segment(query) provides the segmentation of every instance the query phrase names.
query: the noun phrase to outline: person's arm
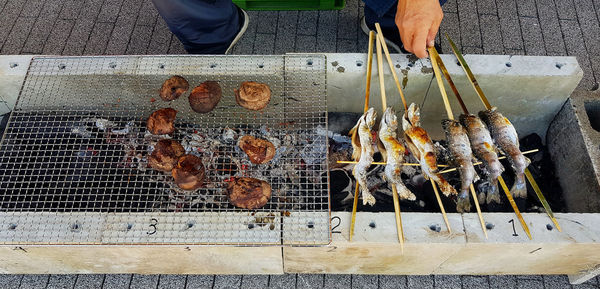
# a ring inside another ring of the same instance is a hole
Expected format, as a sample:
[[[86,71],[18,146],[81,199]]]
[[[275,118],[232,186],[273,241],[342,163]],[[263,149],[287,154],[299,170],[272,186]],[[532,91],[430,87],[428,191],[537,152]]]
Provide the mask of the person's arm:
[[[440,4],[438,0],[399,0],[395,20],[399,30],[402,41],[406,50],[413,53],[420,58],[427,57],[426,47],[434,45],[436,35],[443,17],[443,13]]]

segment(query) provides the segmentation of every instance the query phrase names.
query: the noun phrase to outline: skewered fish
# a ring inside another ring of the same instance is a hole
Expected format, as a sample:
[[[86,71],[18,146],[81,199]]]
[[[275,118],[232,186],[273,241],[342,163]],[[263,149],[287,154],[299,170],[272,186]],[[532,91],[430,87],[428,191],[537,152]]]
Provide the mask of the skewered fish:
[[[403,118],[403,127],[407,144],[413,154],[419,161],[421,167],[426,177],[431,179],[437,183],[445,196],[453,195],[457,195],[456,190],[444,179],[442,175],[438,173],[437,160],[435,150],[432,142],[426,131],[420,126],[420,114],[418,106],[412,102]]]
[[[480,118],[471,114],[464,114],[460,116],[460,121],[466,129],[474,153],[483,163],[488,173],[488,177],[491,185],[489,191],[487,192],[486,203],[489,204],[493,202],[500,203],[500,198],[498,190],[498,178],[504,170],[504,168],[500,162],[496,153],[497,149],[494,144],[487,128]]]
[[[521,198],[526,198],[527,194],[526,184],[524,172],[531,161],[521,153],[518,136],[514,127],[510,121],[500,113],[496,111],[496,107],[491,108],[493,109],[479,112],[479,116],[487,125],[495,142],[503,153],[506,155],[516,175],[516,179],[514,184],[510,191],[514,197]]]
[[[388,107],[385,111],[380,124],[379,134],[379,138],[384,147],[380,149],[386,162],[386,166],[384,172],[386,180],[390,183],[391,186],[395,186],[398,194],[401,199],[416,200],[416,196],[406,187],[402,181],[401,176],[405,152],[406,150],[405,146],[398,140],[397,135],[398,122],[396,114],[392,107]]]
[[[469,190],[471,184],[479,179],[472,162],[473,155],[466,129],[461,125],[459,121],[446,119],[442,121],[442,126],[445,132],[448,143],[448,148],[450,152],[452,160],[458,168],[461,180],[461,187],[457,202],[457,211],[462,213],[470,211],[470,197]]]
[[[350,132],[352,136],[353,158],[358,161],[354,168],[353,173],[360,187],[364,205],[368,204],[370,205],[374,205],[376,201],[374,197],[370,192],[367,183],[367,169],[372,165],[374,150],[372,144],[372,137],[371,130],[376,120],[376,111],[372,108],[371,108],[362,115],[357,123]]]

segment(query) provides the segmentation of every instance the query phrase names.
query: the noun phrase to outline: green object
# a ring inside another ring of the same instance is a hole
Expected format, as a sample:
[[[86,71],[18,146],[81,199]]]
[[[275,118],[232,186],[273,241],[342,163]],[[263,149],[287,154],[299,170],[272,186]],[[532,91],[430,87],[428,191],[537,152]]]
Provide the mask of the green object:
[[[247,10],[338,10],[344,8],[346,0],[233,0],[233,2],[241,8]]]

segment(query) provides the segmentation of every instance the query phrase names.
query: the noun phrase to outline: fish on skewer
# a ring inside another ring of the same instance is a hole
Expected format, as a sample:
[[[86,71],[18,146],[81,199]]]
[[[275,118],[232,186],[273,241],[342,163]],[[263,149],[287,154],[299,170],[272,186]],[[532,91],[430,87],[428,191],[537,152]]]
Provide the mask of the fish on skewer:
[[[413,201],[416,200],[416,196],[406,187],[402,181],[401,176],[406,149],[404,145],[398,140],[397,136],[398,122],[396,114],[392,107],[387,107],[381,119],[379,131],[380,149],[386,164],[384,172],[384,176],[391,186],[395,186],[398,194],[401,199],[405,199]]]
[[[364,205],[374,205],[376,201],[374,197],[370,192],[367,183],[367,169],[372,165],[374,150],[372,144],[372,136],[371,131],[376,120],[376,112],[373,107],[371,108],[362,115],[357,123],[350,132],[352,136],[353,158],[358,161],[353,170],[353,174],[360,187]]]
[[[519,139],[516,130],[510,121],[500,113],[498,112],[496,107],[494,107],[489,110],[479,112],[480,118],[486,123],[490,130],[493,139],[499,148],[507,157],[516,176],[515,182],[510,190],[514,197],[521,198],[527,198],[527,192],[525,176],[525,170],[530,163],[530,160],[524,156],[520,150]]]
[[[467,132],[460,122],[455,120],[446,119],[442,121],[442,126],[445,132],[451,157],[451,161],[458,167],[461,181],[461,186],[457,201],[457,211],[461,213],[470,211],[470,188],[471,184],[479,179],[472,162],[474,158]]]
[[[482,161],[487,171],[489,181],[491,185],[484,202],[489,205],[494,202],[498,204],[501,202],[498,187],[498,178],[503,173],[504,169],[498,158],[497,149],[492,140],[490,133],[485,125],[480,118],[472,114],[462,114],[460,117],[460,121],[466,129],[471,145],[473,151],[478,159]],[[483,198],[481,195],[479,202],[483,204]]]
[[[420,115],[419,108],[415,103],[411,103],[403,118],[403,127],[406,141],[412,153],[419,161],[421,167],[426,178],[436,182],[439,186],[445,196],[453,195],[457,195],[457,191],[447,182],[439,172],[437,164],[437,159],[434,146],[426,131],[420,126]]]

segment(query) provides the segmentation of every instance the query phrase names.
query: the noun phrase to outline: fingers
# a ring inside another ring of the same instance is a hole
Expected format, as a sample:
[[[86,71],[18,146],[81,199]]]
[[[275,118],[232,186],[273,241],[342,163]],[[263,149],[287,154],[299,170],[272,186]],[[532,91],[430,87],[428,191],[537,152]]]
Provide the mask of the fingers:
[[[424,58],[428,56],[426,49],[427,40],[428,34],[428,30],[422,29],[420,29],[415,32],[415,36],[413,38],[411,48],[413,49],[412,52],[419,58]]]
[[[443,13],[440,17],[435,20],[434,21],[429,29],[427,39],[427,46],[430,47],[434,46],[435,42],[435,38],[439,30],[440,25],[443,17]]]

